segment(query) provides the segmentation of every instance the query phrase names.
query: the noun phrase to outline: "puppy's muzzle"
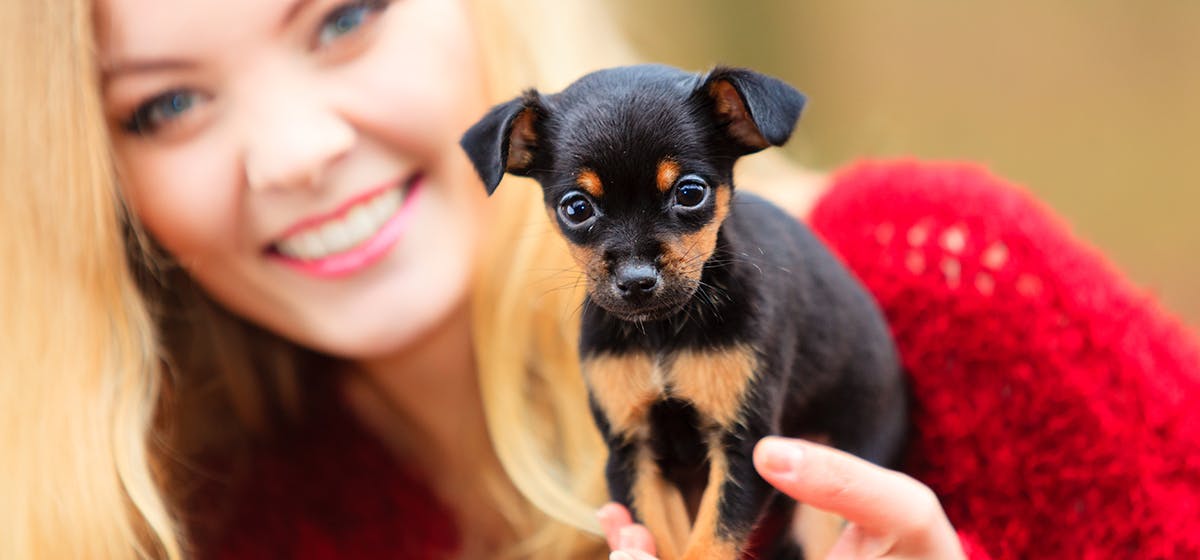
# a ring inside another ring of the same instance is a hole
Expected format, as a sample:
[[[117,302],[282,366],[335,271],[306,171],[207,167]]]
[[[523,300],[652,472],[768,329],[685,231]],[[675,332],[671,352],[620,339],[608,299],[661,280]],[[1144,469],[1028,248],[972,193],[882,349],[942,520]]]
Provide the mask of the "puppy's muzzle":
[[[627,302],[633,305],[638,305],[646,303],[655,296],[661,284],[657,268],[651,263],[640,261],[628,261],[617,265],[614,271],[613,280],[617,293]]]

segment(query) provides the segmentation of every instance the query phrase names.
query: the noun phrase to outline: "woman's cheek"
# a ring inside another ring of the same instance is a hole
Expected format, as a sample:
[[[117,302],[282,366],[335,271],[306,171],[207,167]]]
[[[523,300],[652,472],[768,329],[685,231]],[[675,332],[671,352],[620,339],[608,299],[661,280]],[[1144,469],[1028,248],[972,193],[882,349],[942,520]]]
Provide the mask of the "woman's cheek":
[[[160,244],[183,263],[221,257],[223,252],[236,250],[236,238],[245,225],[238,223],[239,176],[232,160],[233,154],[213,142],[200,140],[190,144],[154,149],[129,154],[124,168],[137,171],[127,174],[128,183],[124,188],[136,215]]]
[[[437,14],[415,17],[411,14],[391,14],[401,20],[382,28],[375,45],[361,58],[345,69],[345,83],[352,84],[352,95],[358,96],[356,102],[347,105],[363,111],[356,120],[367,127],[383,127],[380,132],[401,148],[417,152],[444,149],[445,144],[456,144],[462,132],[487,109],[487,104],[474,44],[463,14],[443,14],[457,2],[423,2],[434,7],[420,9]]]
[[[456,114],[464,111],[459,96],[450,85],[456,83],[452,77],[430,76],[428,72],[414,71],[422,79],[412,79],[404,73],[382,71],[367,64],[353,68],[346,81],[355,85],[349,93],[357,98],[346,106],[355,114],[351,116],[360,131],[383,140],[397,152],[427,160],[433,157],[449,143],[456,144],[458,135]]]

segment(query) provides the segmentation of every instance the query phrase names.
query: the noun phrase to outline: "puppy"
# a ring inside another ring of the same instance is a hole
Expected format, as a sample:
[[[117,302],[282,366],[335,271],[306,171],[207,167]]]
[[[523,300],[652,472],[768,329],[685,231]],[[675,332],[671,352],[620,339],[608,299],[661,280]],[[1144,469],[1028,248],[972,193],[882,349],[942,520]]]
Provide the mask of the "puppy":
[[[718,68],[702,76],[655,64],[603,70],[587,75],[558,94],[544,95],[532,90],[493,109],[465,133],[461,143],[491,194],[506,172],[538,179],[546,205],[587,279],[588,294],[582,309],[581,361],[596,422],[609,448],[607,476],[612,499],[628,507],[653,533],[662,560],[737,559],[768,509],[786,517],[794,511],[754,470],[751,451],[758,440],[772,434],[816,438],[877,463],[889,464],[901,448],[907,418],[905,392],[897,357],[882,315],[867,293],[811,233],[794,218],[759,197],[734,190],[732,168],[738,157],[787,142],[806,100],[803,95],[777,79],[743,69]],[[799,552],[786,534],[770,555],[792,557]]]

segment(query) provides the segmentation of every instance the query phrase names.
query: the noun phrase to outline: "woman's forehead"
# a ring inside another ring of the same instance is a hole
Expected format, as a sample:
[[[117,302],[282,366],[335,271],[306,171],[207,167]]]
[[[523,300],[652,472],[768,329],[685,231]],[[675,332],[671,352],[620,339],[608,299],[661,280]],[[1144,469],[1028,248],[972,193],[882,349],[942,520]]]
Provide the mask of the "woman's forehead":
[[[96,28],[103,65],[107,68],[133,65],[152,60],[190,60],[205,57],[217,51],[227,51],[245,46],[252,42],[278,36],[290,21],[311,4],[320,4],[321,0],[97,0]]]

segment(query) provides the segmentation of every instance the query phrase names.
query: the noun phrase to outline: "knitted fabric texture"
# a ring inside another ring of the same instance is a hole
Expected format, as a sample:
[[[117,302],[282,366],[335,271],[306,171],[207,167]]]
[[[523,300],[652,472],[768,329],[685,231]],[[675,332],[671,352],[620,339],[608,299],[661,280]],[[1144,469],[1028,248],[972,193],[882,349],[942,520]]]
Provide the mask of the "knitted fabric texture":
[[[1193,401],[1200,393],[1200,356],[1195,335],[1120,276],[1098,253],[1072,236],[1067,227],[1028,195],[974,166],[901,161],[864,163],[843,170],[813,213],[812,224],[874,293],[889,319],[910,379],[915,405],[906,471],[934,488],[974,558],[1200,558],[1200,409]]]

